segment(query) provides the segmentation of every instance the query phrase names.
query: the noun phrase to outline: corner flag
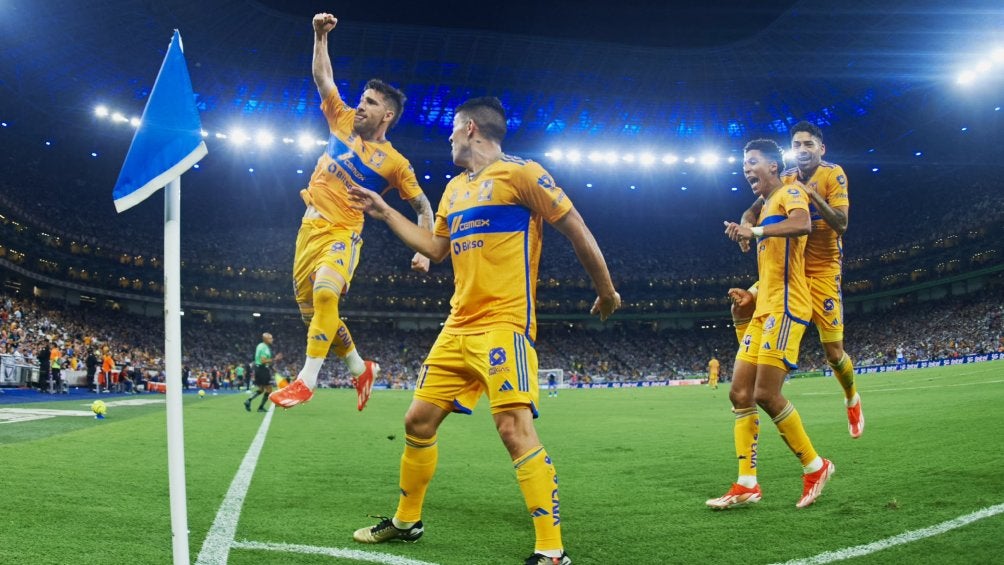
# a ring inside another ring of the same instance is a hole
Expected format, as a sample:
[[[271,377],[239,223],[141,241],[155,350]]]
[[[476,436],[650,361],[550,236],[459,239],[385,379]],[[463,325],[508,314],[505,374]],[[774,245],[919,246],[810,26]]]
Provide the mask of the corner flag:
[[[179,176],[204,157],[208,151],[201,134],[201,123],[195,101],[190,77],[184,57],[180,33],[176,29],[143,113],[140,125],[134,137],[113,191],[113,197],[116,209],[120,213],[138,204]]]

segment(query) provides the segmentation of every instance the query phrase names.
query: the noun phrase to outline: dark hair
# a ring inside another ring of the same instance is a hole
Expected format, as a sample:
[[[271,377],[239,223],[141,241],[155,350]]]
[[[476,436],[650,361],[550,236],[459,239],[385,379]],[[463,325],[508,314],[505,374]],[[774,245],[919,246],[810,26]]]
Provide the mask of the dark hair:
[[[774,140],[763,138],[750,141],[744,146],[744,152],[755,150],[759,151],[769,160],[777,162],[777,176],[779,176],[785,167],[783,156],[783,152],[780,146]]]
[[[792,137],[799,132],[805,132],[818,139],[822,144],[823,140],[823,134],[821,129],[815,124],[802,120],[790,129]]]
[[[379,79],[369,79],[365,86],[365,89],[371,89],[380,93],[391,107],[394,112],[394,116],[391,121],[388,129],[393,128],[398,122],[403,111],[403,108],[406,101],[406,97],[403,92]]]
[[[487,96],[467,100],[457,108],[456,114],[463,113],[474,121],[484,136],[493,141],[501,143],[507,132],[506,118],[505,111],[500,100],[493,96]]]

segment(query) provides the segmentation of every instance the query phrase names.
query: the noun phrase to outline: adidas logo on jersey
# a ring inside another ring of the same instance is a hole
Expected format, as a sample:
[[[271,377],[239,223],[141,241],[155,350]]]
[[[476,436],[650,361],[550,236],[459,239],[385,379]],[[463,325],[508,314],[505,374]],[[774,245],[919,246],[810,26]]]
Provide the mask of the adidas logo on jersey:
[[[500,392],[512,391],[514,388],[508,380],[506,380],[499,389],[499,393]]]

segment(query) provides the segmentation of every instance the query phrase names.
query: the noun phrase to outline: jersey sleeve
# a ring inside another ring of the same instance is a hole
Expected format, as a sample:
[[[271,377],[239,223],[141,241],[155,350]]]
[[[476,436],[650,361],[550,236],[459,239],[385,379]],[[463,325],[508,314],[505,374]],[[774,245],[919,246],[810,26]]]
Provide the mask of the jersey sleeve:
[[[437,208],[433,232],[435,236],[449,238],[450,234],[447,219],[449,211],[449,196],[453,191],[450,186],[451,182],[447,186]]]
[[[808,198],[803,189],[794,184],[784,186],[782,189],[784,192],[780,203],[784,210],[786,215],[790,217],[791,212],[800,209],[809,212]]]
[[[849,206],[848,183],[846,175],[842,168],[838,164],[827,178],[825,198],[830,207],[844,207]]]
[[[562,189],[557,186],[552,176],[539,164],[533,161],[527,161],[525,165],[517,169],[516,177],[513,182],[521,203],[550,223],[556,222],[566,215],[572,208],[572,203]]]
[[[402,159],[402,164],[395,172],[394,177],[390,183],[397,189],[398,193],[403,200],[410,200],[422,194],[423,191],[417,180],[413,167],[406,159]]]
[[[355,109],[346,105],[339,93],[336,87],[328,97],[323,100],[320,107],[328,123],[330,131],[351,131],[355,114]]]

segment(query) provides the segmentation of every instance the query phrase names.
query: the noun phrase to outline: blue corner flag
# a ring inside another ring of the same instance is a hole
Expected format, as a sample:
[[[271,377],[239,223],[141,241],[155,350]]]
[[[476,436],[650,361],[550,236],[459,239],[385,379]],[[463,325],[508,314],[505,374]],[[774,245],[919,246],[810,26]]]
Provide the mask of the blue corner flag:
[[[140,125],[134,137],[113,191],[113,197],[116,209],[120,213],[138,204],[185,172],[209,152],[201,136],[201,122],[196,105],[190,77],[183,53],[180,34],[176,29],[142,116]]]

